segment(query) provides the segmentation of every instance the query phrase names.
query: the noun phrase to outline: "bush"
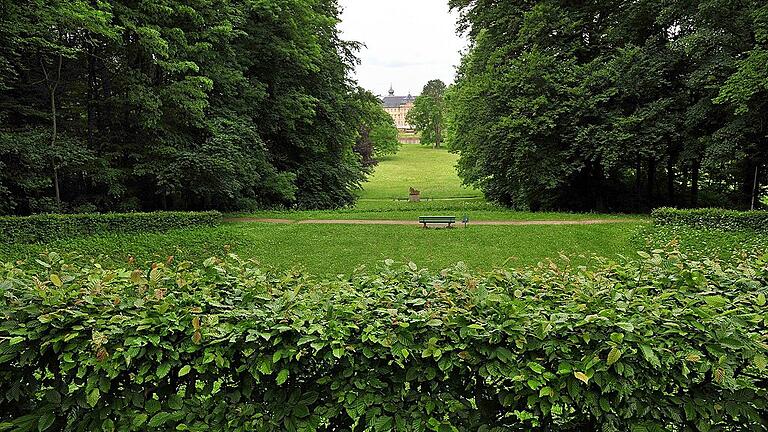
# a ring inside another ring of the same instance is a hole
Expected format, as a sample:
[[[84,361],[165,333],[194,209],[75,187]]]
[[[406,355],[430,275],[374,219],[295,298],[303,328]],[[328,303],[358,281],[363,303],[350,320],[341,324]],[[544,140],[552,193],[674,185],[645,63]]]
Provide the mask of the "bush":
[[[737,265],[690,261],[678,253],[659,253],[626,264],[603,263],[600,271],[553,265],[522,271],[501,270],[473,275],[462,264],[435,275],[414,266],[384,269],[377,275],[357,274],[346,280],[318,281],[300,274],[274,274],[232,256],[225,260],[209,259],[202,265],[160,263],[148,268],[109,270],[95,264],[77,269],[53,253],[31,265],[4,264],[0,274],[0,430],[188,430],[192,431],[301,430],[447,431],[494,430],[626,431],[767,430],[768,374],[766,368],[768,261],[752,256]]]
[[[101,234],[113,232],[128,233],[159,231],[196,226],[214,226],[220,224],[222,216],[217,212],[158,212],[154,213],[121,213],[99,214],[45,214],[21,217],[5,216],[0,216],[0,234],[4,242],[15,243],[22,243],[46,242],[56,239],[68,238],[87,235]]]
[[[671,226],[701,228],[706,229],[740,230],[768,231],[768,211],[737,211],[711,208],[703,209],[682,210],[671,208],[661,208],[653,211],[652,216],[655,226]]]

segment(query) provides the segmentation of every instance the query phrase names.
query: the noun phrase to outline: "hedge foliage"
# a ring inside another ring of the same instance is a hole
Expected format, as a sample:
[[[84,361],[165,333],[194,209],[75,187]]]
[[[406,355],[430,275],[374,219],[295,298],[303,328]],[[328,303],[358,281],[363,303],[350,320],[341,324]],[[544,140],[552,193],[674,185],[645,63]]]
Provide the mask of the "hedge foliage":
[[[154,212],[152,213],[63,214],[44,214],[22,217],[0,216],[0,235],[3,241],[13,243],[23,243],[46,242],[57,239],[114,232],[125,233],[160,231],[195,226],[215,226],[221,222],[223,216],[218,212]]]
[[[661,226],[673,226],[711,229],[768,231],[768,211],[740,211],[710,208],[700,209],[689,209],[683,210],[671,208],[661,208],[653,211],[652,217],[655,224]]]
[[[31,264],[4,264],[0,272],[0,429],[75,431],[185,430],[194,431],[385,431],[501,431],[767,431],[768,258],[751,256],[734,265],[691,260],[677,252],[657,251],[637,261],[618,264],[602,262],[598,271],[563,264],[518,271],[499,270],[483,274],[472,273],[461,264],[436,274],[410,266],[387,266],[378,274],[357,274],[345,280],[319,281],[301,274],[274,274],[233,256],[203,263],[155,264],[151,268],[105,269],[98,265],[76,268],[54,253]]]

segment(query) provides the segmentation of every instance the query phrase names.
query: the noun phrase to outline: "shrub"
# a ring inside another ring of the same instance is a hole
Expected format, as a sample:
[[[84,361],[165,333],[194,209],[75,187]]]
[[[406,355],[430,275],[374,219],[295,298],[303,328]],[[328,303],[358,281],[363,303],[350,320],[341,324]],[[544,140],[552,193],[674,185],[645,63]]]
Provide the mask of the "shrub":
[[[683,210],[671,208],[659,208],[652,213],[653,222],[659,226],[672,226],[728,230],[745,230],[768,231],[768,211],[739,211],[709,208],[705,209],[699,209]]]
[[[0,276],[0,430],[188,430],[192,431],[301,430],[433,430],[437,431],[508,430],[615,431],[766,430],[768,374],[766,368],[768,261],[753,256],[736,265],[691,261],[673,251],[622,264],[603,263],[600,271],[553,265],[522,271],[501,270],[473,275],[462,264],[435,274],[415,268],[384,268],[379,275],[357,274],[346,280],[318,281],[300,274],[273,274],[231,255],[227,260],[209,259],[202,266],[155,264],[151,268],[107,269],[95,264],[78,269],[53,253],[32,264],[4,264]]]
[[[68,238],[87,235],[101,234],[110,232],[131,233],[153,231],[163,231],[194,226],[214,226],[220,224],[222,216],[217,212],[156,212],[152,213],[69,214],[45,214],[21,217],[5,216],[0,216],[0,234],[4,242],[14,243],[21,242],[29,243],[50,241],[54,239]]]

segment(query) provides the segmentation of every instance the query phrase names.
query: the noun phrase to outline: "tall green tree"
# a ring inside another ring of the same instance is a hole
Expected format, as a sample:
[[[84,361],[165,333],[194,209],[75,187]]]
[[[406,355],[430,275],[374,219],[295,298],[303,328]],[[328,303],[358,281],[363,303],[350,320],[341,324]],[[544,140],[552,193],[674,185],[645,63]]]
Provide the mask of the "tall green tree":
[[[759,168],[765,161],[765,128],[759,120],[766,100],[761,72],[750,66],[760,64],[761,32],[764,3],[758,1],[726,2],[719,0],[676,2],[605,0],[576,3],[562,0],[539,0],[531,2],[507,2],[452,0],[451,5],[462,13],[460,29],[467,32],[473,44],[459,67],[457,82],[449,94],[449,123],[452,146],[461,152],[459,171],[465,182],[481,186],[491,198],[515,207],[535,209],[622,210],[642,211],[660,205],[749,207],[756,169],[761,182],[768,178]]]
[[[436,148],[441,148],[445,139],[445,128],[446,118],[445,97],[447,88],[444,82],[438,79],[429,81],[424,87],[421,94],[415,99],[413,108],[409,112],[406,120],[416,131],[420,133],[422,144],[434,146]]]
[[[359,132],[354,149],[360,156],[365,167],[371,167],[377,165],[379,157],[397,153],[400,147],[397,128],[391,116],[383,109],[380,99],[369,91],[359,88],[355,102],[356,110],[359,117]]]
[[[238,209],[268,206],[335,207],[349,204],[367,172],[353,149],[362,119],[352,114],[357,87],[348,77],[356,62],[357,44],[341,40],[337,27],[340,13],[336,0],[281,0],[270,2],[242,0],[158,1],[112,0],[108,2],[85,0],[0,0],[0,168],[0,213],[56,211],[159,209]]]

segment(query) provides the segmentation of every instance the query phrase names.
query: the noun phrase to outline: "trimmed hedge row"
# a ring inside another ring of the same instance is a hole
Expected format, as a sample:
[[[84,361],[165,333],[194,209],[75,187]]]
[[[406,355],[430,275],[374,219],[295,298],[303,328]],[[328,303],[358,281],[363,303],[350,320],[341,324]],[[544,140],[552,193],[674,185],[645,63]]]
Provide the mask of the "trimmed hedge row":
[[[22,217],[4,216],[0,217],[0,235],[4,242],[21,243],[47,242],[56,239],[115,232],[123,233],[150,232],[156,232],[195,226],[215,226],[221,223],[222,217],[219,212],[155,212],[153,213],[119,213],[97,214],[44,214]]]
[[[71,431],[275,431],[491,431],[764,431],[768,429],[768,312],[768,261],[752,256],[735,265],[690,260],[676,252],[657,252],[636,262],[599,264],[601,270],[552,265],[521,271],[500,270],[484,274],[471,273],[463,264],[436,274],[410,266],[384,268],[380,274],[356,274],[347,280],[319,281],[299,274],[272,274],[234,256],[197,266],[187,263],[122,270],[67,265],[56,253],[28,266],[2,265],[0,278],[0,429],[15,431],[42,430]]]
[[[661,226],[668,226],[689,227],[709,229],[768,231],[768,211],[738,211],[712,208],[683,210],[671,208],[661,208],[653,211],[652,217],[655,224]]]

